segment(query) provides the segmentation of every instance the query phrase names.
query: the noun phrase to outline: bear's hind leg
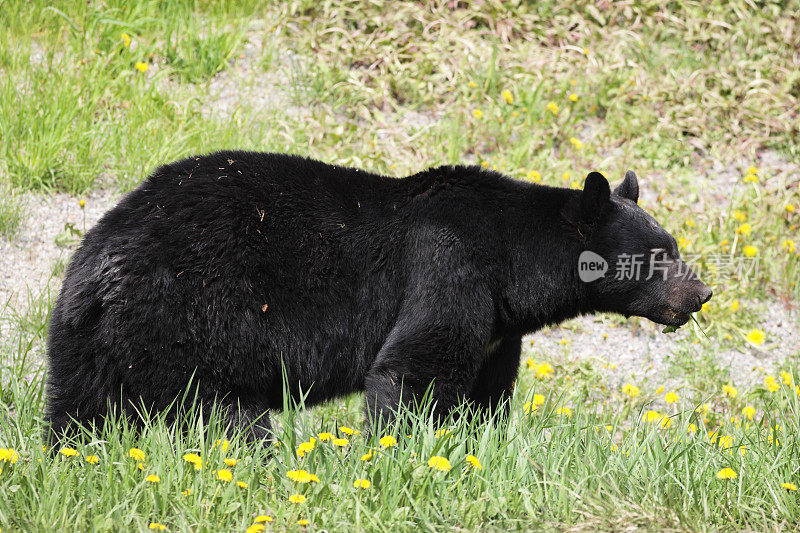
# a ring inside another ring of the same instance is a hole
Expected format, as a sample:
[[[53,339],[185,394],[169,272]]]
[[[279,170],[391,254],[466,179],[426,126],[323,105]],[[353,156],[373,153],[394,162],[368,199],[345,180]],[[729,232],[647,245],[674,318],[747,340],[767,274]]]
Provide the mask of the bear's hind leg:
[[[234,432],[240,432],[248,442],[255,443],[255,442],[271,440],[274,438],[272,431],[268,407],[259,404],[245,403],[238,401],[230,401],[225,403],[222,409],[223,420],[225,425],[225,431],[230,434]]]

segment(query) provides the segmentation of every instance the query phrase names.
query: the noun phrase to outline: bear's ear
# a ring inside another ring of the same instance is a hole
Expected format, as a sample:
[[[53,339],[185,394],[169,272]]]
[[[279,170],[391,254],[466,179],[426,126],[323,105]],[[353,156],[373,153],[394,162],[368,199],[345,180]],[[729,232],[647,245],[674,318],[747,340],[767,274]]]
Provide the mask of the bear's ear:
[[[581,219],[586,222],[592,223],[598,219],[603,213],[609,203],[610,197],[610,187],[606,178],[598,172],[591,172],[586,178],[584,188],[582,192],[580,200],[581,210]]]
[[[639,192],[638,180],[634,172],[630,170],[628,170],[625,175],[623,182],[614,190],[614,193],[620,197],[629,199],[636,203],[638,202]]]

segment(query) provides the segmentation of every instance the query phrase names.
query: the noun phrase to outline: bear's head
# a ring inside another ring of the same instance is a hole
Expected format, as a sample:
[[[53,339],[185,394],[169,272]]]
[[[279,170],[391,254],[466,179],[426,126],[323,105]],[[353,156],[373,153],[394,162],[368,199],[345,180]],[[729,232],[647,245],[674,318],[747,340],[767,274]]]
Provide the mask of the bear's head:
[[[712,292],[681,258],[675,238],[661,227],[654,219],[638,206],[639,186],[635,174],[628,170],[622,183],[612,192],[605,177],[594,171],[587,176],[584,188],[576,202],[571,205],[564,215],[583,246],[577,267],[581,283],[585,283],[589,306],[594,310],[646,317],[654,322],[671,326],[681,326],[712,297]]]

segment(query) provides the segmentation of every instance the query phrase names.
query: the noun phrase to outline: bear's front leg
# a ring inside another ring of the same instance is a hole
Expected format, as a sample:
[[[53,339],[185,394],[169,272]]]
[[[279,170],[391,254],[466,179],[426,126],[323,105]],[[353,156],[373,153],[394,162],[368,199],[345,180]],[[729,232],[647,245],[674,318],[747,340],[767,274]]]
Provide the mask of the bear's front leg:
[[[379,353],[365,380],[365,405],[367,418],[372,425],[380,424],[383,429],[393,422],[399,407],[409,407],[420,401],[430,389],[434,419],[441,420],[473,390],[474,382],[484,358],[489,331],[488,325],[477,319],[467,320],[462,316],[457,318],[443,314],[436,316],[412,313],[397,324]]]
[[[481,365],[468,398],[471,404],[479,413],[489,417],[496,415],[500,417],[506,417],[509,413],[514,384],[517,378],[520,362],[522,341],[519,335],[511,335],[489,343],[486,351],[486,355]]]

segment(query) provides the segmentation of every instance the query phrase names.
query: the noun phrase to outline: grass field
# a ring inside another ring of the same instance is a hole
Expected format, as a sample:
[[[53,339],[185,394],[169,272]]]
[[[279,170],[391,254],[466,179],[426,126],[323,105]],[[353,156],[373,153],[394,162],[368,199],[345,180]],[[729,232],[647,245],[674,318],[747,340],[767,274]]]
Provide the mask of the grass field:
[[[310,410],[292,409],[278,415],[279,446],[253,447],[221,434],[213,421],[198,421],[188,437],[158,422],[138,436],[118,422],[59,451],[41,448],[46,322],[64,265],[56,264],[50,286],[18,305],[0,305],[0,529],[7,530],[201,530],[206,531],[285,530],[485,530],[576,529],[782,530],[800,527],[800,400],[799,347],[767,374],[756,368],[749,386],[740,388],[716,355],[750,349],[766,351],[783,341],[764,336],[764,307],[798,308],[800,268],[800,3],[793,1],[670,2],[664,1],[311,2],[108,1],[72,2],[0,0],[0,237],[13,242],[29,212],[28,198],[68,192],[78,201],[95,189],[129,191],[160,163],[225,147],[290,152],[400,177],[432,165],[467,162],[493,168],[519,179],[578,188],[589,170],[600,170],[615,183],[631,167],[642,181],[642,204],[674,235],[716,295],[678,337],[686,356],[670,368],[670,387],[660,389],[632,376],[620,387],[601,362],[572,360],[568,344],[556,355],[528,345],[508,426],[456,424],[442,428],[408,414],[412,430],[381,442],[346,430],[364,430],[358,395]],[[639,322],[610,317],[612,325],[638,327]]]

